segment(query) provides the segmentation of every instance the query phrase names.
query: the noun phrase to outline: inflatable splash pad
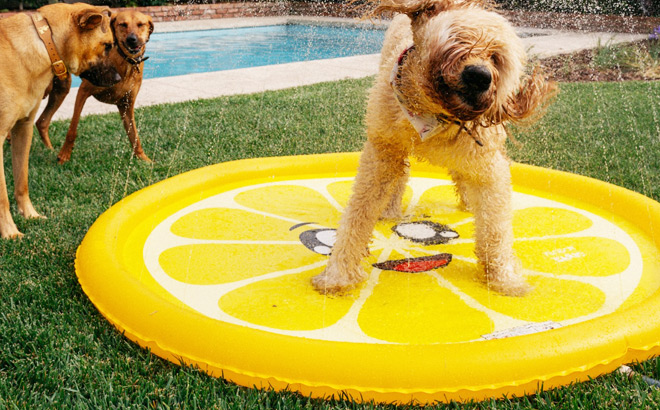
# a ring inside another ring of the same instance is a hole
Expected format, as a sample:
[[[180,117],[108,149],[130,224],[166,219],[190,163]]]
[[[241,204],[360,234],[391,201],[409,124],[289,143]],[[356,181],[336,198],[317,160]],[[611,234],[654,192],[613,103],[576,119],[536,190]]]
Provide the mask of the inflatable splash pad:
[[[198,169],[149,186],[114,205],[93,224],[78,250],[75,269],[83,289],[102,314],[131,340],[174,363],[184,362],[243,386],[291,390],[316,397],[346,395],[360,401],[419,403],[522,395],[595,377],[629,362],[646,360],[660,351],[660,204],[642,195],[590,178],[518,164],[512,164],[515,250],[534,290],[524,297],[506,297],[490,291],[477,280],[479,272],[474,250],[472,215],[459,209],[449,176],[441,169],[414,162],[404,202],[405,219],[380,221],[373,234],[369,258],[363,262],[370,276],[362,286],[343,296],[324,296],[313,290],[309,279],[323,270],[356,172],[359,153],[241,160]]]

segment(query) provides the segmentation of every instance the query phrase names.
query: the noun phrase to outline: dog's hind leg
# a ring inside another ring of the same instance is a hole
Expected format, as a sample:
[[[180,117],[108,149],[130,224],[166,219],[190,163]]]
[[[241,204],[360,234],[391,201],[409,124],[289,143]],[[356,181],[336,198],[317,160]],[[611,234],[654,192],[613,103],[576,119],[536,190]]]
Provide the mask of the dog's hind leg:
[[[83,82],[79,88],[76,98],[74,107],[74,111],[66,137],[63,145],[61,148],[57,158],[59,163],[62,164],[66,162],[70,159],[72,151],[77,135],[77,130],[82,110],[87,99],[92,95],[87,82]]]
[[[494,155],[493,161],[478,173],[464,173],[453,169],[452,174],[458,176],[459,188],[465,197],[470,206],[475,219],[475,253],[485,273],[484,280],[489,288],[503,294],[513,296],[525,295],[531,288],[520,274],[521,268],[519,262],[513,253],[513,237],[511,195],[511,177],[508,160],[499,152]]]
[[[459,201],[459,205],[460,209],[466,211],[470,212],[470,206],[467,198],[466,187],[468,185],[464,180],[462,175],[456,172],[450,172],[452,179],[455,184],[455,190]]]
[[[53,149],[49,136],[49,126],[53,116],[69,93],[71,85],[71,74],[64,80],[60,80],[59,78],[55,77],[52,84],[52,88],[48,94],[48,101],[46,107],[39,117],[35,124],[42,141],[47,148]]]
[[[390,150],[377,149],[368,141],[362,154],[358,171],[353,188],[353,192],[341,220],[337,233],[337,238],[326,268],[323,272],[312,279],[312,283],[317,290],[323,293],[337,293],[351,288],[366,279],[366,274],[361,266],[361,259],[368,255],[368,245],[375,225],[391,198],[400,181],[405,178],[406,168],[406,154]]]
[[[396,219],[401,218],[403,214],[402,203],[403,196],[405,192],[409,176],[409,171],[410,165],[408,160],[405,160],[405,166],[403,170],[405,172],[395,181],[393,181],[394,188],[389,201],[382,215],[382,218],[387,219]]]

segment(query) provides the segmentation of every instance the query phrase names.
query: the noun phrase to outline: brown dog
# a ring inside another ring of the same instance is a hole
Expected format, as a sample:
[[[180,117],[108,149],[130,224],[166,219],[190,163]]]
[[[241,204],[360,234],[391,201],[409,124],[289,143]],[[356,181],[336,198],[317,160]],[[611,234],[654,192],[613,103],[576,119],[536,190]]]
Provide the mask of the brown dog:
[[[10,133],[12,138],[11,144],[15,194],[19,212],[26,218],[36,218],[43,217],[33,208],[28,191],[28,161],[33,132],[33,123],[41,100],[53,80],[55,70],[61,70],[65,67],[73,74],[84,76],[105,70],[102,66],[103,59],[113,47],[113,40],[109,19],[110,10],[106,7],[93,7],[84,3],[72,4],[55,4],[42,7],[34,15],[34,22],[30,15],[20,14],[0,20],[0,158],[2,158],[4,140]],[[0,237],[5,238],[18,237],[22,235],[17,228],[11,216],[4,169],[0,173]],[[52,34],[50,52],[37,30],[37,21],[42,24],[44,20],[51,26],[39,30],[46,35]],[[58,56],[52,57],[53,48]],[[65,76],[65,71],[57,71]]]
[[[154,28],[151,17],[136,11],[123,11],[112,15],[111,26],[114,34],[116,47],[112,49],[108,57],[109,64],[121,74],[121,81],[107,88],[97,85],[111,80],[112,73],[97,72],[98,77],[94,79],[89,78],[83,80],[76,97],[74,112],[65,141],[58,155],[59,164],[69,161],[77,134],[77,128],[82,110],[86,100],[92,95],[99,101],[117,106],[135,156],[143,160],[150,161],[143,151],[137,131],[134,115],[134,104],[142,83],[145,47]],[[71,79],[62,81],[55,78],[46,108],[37,121],[36,126],[46,147],[52,148],[48,132],[50,123],[53,116],[70,90]]]
[[[379,74],[371,91],[367,108],[367,138],[350,200],[342,217],[328,264],[324,272],[313,278],[313,285],[323,293],[341,292],[367,279],[361,261],[378,218],[401,218],[401,203],[408,177],[408,157],[412,156],[449,169],[462,205],[475,215],[475,253],[483,271],[481,276],[488,287],[507,295],[521,295],[529,290],[512,248],[513,239],[509,161],[505,153],[506,123],[520,121],[530,116],[553,92],[554,85],[545,82],[540,73],[525,75],[526,57],[522,43],[509,23],[495,11],[491,0],[373,0],[377,5],[374,14],[397,13],[388,30],[382,51]]]

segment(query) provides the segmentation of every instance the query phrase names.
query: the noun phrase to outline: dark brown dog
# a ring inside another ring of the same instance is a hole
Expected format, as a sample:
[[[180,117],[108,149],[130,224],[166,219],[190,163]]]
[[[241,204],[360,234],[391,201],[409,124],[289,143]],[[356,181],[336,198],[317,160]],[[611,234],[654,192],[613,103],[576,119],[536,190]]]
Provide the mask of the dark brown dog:
[[[84,78],[77,94],[74,108],[74,112],[65,141],[58,155],[58,163],[64,163],[70,159],[75,140],[77,136],[77,129],[82,109],[86,101],[90,96],[94,96],[99,101],[117,106],[135,156],[146,161],[151,161],[143,151],[137,131],[134,115],[134,104],[142,83],[145,47],[154,28],[151,17],[136,11],[123,11],[112,15],[111,26],[114,34],[116,47],[111,50],[108,57],[109,64],[121,75],[121,81],[109,87],[102,87],[94,84],[112,81],[112,72],[96,72],[97,78]],[[36,123],[37,128],[45,145],[52,149],[48,131],[52,117],[70,90],[71,80],[60,81],[56,78],[53,82],[52,90],[46,107]]]
[[[82,76],[99,71],[106,71],[101,65],[113,46],[113,38],[110,26],[109,8],[77,3],[73,4],[55,4],[42,7],[35,14],[35,20],[46,21],[50,26],[42,29],[42,33],[52,33],[51,50],[55,49],[60,60],[51,57],[45,42],[40,38],[36,24],[30,16],[22,13],[0,20],[0,158],[3,158],[3,142],[10,133],[13,141],[11,145],[15,195],[18,211],[26,218],[42,218],[34,208],[29,197],[28,186],[28,163],[33,131],[33,124],[40,102],[48,88],[53,82],[54,70],[66,67],[70,73]],[[4,170],[0,168],[0,238],[22,237],[11,216]]]

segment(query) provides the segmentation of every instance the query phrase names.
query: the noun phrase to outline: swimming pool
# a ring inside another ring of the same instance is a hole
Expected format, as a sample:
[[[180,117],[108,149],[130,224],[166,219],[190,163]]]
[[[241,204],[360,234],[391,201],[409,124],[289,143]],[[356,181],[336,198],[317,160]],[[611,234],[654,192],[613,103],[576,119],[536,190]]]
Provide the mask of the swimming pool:
[[[144,67],[144,78],[166,77],[196,73],[227,70],[313,60],[379,53],[384,39],[385,30],[343,25],[285,24],[253,27],[162,33],[153,34],[147,46],[146,55],[150,57]],[[75,76],[72,87],[79,86],[80,80]]]

